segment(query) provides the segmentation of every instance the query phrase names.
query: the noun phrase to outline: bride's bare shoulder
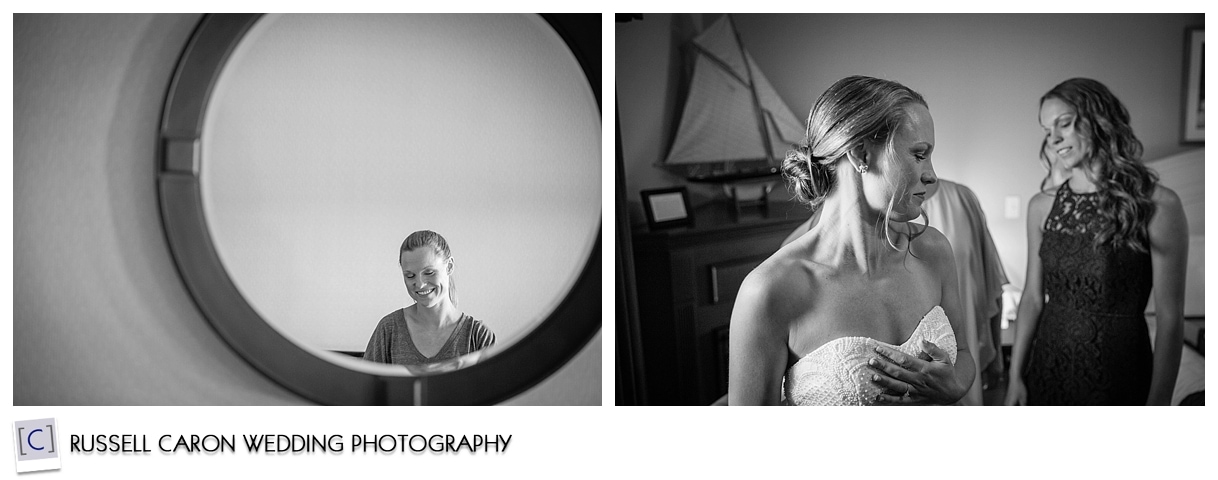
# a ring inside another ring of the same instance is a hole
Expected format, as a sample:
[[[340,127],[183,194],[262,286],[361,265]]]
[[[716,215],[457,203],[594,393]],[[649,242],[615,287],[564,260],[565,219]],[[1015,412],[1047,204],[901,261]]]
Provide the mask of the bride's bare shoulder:
[[[791,318],[800,307],[799,300],[808,298],[811,291],[815,288],[809,270],[808,261],[800,259],[795,250],[785,247],[759,265],[746,276],[737,294],[735,307],[733,313],[733,323],[738,317],[737,313],[749,318],[766,319],[774,321]]]
[[[933,267],[949,265],[954,263],[954,256],[950,242],[942,232],[935,228],[928,226],[917,238],[910,243],[911,252],[915,257],[924,261]]]
[[[943,233],[935,227],[927,226],[924,231],[911,242],[911,247],[914,253],[920,255],[951,254],[951,246],[949,241]]]

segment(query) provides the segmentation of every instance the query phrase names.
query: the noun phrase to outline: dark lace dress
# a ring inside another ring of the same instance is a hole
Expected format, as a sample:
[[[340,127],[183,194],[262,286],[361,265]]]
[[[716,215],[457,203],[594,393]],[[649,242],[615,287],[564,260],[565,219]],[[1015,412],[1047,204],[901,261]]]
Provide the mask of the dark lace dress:
[[[1097,249],[1093,247],[1093,238],[1105,220],[1097,213],[1096,194],[1073,193],[1066,183],[1059,189],[1045,225],[1039,254],[1043,268],[1043,283],[1046,300],[1037,325],[1025,377],[1028,404],[1036,405],[1144,405],[1148,397],[1152,371],[1153,359],[1144,313],[1152,286],[1151,259],[1149,253],[1105,245]]]

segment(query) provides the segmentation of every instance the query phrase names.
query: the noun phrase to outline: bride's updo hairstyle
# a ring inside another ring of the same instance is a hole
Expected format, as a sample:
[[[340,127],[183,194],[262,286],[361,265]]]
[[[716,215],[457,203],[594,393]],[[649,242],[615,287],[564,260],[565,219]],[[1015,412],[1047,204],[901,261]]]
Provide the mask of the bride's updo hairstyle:
[[[861,144],[868,147],[882,143],[891,155],[895,153],[894,134],[908,119],[906,107],[912,104],[928,106],[920,94],[897,82],[864,76],[851,76],[838,81],[819,97],[808,116],[805,138],[788,152],[782,166],[783,174],[796,200],[807,205],[815,211],[837,184],[839,161],[850,151]]]

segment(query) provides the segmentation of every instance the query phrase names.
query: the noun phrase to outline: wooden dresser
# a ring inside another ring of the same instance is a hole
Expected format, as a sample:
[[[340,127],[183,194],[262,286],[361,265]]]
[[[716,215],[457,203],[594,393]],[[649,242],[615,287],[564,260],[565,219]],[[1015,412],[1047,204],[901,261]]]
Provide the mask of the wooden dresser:
[[[729,322],[736,294],[745,276],[780,247],[782,240],[812,214],[807,208],[791,202],[771,203],[765,208],[753,207],[736,212],[728,202],[717,202],[694,209],[694,226],[651,231],[644,227],[636,229],[633,235],[634,258],[644,365],[649,402],[658,405],[708,405],[727,392],[727,355]]]

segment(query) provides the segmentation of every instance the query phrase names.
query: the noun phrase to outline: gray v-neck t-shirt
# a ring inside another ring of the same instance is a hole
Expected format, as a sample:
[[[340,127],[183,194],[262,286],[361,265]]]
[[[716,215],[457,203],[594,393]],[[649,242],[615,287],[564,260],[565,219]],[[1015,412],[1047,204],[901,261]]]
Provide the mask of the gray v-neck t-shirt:
[[[410,335],[403,309],[399,309],[383,317],[373,332],[362,358],[372,362],[402,365],[418,365],[434,363],[452,359],[493,345],[495,341],[495,334],[481,322],[464,313],[447,341],[435,355],[428,357],[419,352]]]

